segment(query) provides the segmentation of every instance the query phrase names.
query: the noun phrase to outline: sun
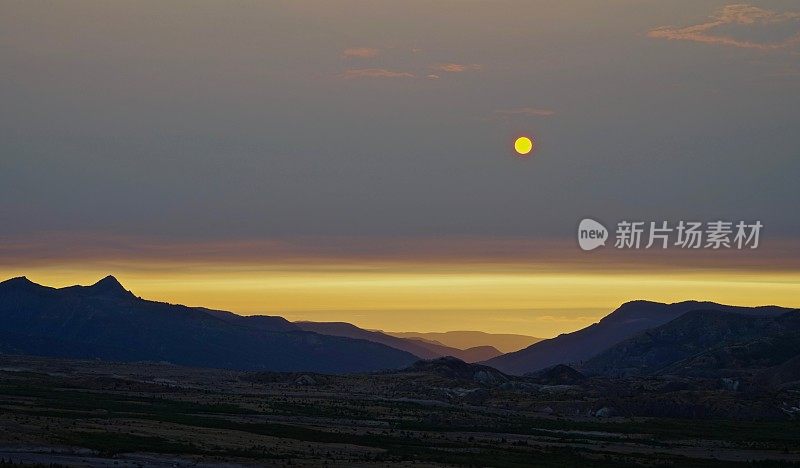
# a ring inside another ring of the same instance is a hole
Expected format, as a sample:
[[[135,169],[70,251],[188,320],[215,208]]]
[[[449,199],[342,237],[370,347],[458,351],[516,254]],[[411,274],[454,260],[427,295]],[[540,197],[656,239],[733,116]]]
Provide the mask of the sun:
[[[514,148],[516,152],[520,155],[527,155],[533,150],[534,144],[532,139],[528,137],[524,136],[520,136],[515,140],[514,144]]]

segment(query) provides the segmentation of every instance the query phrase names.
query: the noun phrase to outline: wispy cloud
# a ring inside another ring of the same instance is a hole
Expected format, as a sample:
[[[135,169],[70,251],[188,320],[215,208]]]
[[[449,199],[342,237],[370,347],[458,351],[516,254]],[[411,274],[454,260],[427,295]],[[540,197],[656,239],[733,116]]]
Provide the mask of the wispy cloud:
[[[435,71],[451,73],[459,73],[469,71],[474,71],[482,69],[482,65],[478,64],[470,64],[448,63],[442,63],[431,66],[431,69]]]
[[[141,263],[156,266],[162,263],[231,264],[255,265],[341,262],[357,269],[384,262],[417,265],[433,263],[481,263],[488,271],[493,268],[561,272],[575,271],[628,272],[680,270],[695,271],[699,268],[764,272],[769,271],[800,272],[800,240],[775,238],[758,249],[737,251],[722,255],[720,251],[678,251],[670,249],[644,252],[624,249],[598,250],[592,256],[597,260],[591,265],[586,264],[585,253],[577,249],[574,238],[535,238],[463,236],[444,239],[436,237],[302,236],[266,238],[201,240],[191,241],[159,237],[86,233],[53,232],[26,236],[0,236],[0,271],[22,268],[74,264],[102,266],[112,268],[117,264]]]
[[[372,78],[415,78],[414,74],[409,72],[392,70],[381,68],[360,68],[358,69],[349,69],[338,75],[340,78],[347,79]]]
[[[680,28],[671,26],[667,26],[656,28],[648,32],[647,37],[671,40],[681,40],[709,44],[714,44],[748,49],[767,50],[773,50],[787,48],[800,43],[800,31],[781,40],[770,42],[751,40],[733,37],[722,33],[721,29],[745,32],[756,27],[768,27],[794,25],[796,29],[800,29],[800,13],[794,12],[787,12],[781,13],[745,4],[726,5],[717,11],[708,21],[698,24]]]
[[[439,80],[447,74],[453,74],[481,70],[483,65],[472,63],[461,64],[463,63],[448,62],[431,64],[415,63],[420,60],[404,60],[405,65],[401,65],[397,67],[357,67],[349,66],[335,77],[348,80],[366,78],[405,78],[435,80]],[[369,47],[353,47],[342,50],[341,58],[355,61],[372,59],[380,56],[382,63],[391,62],[391,57],[386,57],[381,49]],[[412,49],[413,54],[421,49]]]
[[[554,110],[545,108],[527,107],[519,107],[515,108],[503,109],[495,110],[493,114],[497,117],[512,117],[516,116],[527,117],[547,117],[557,114]]]
[[[342,57],[347,58],[360,58],[364,59],[369,58],[373,58],[378,56],[380,52],[378,48],[362,47],[346,48],[342,53]]]

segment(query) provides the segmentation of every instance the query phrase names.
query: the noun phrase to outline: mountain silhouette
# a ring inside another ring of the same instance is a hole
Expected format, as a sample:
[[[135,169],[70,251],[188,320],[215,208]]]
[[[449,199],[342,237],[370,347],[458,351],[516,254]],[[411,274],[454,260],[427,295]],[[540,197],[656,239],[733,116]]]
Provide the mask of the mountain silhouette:
[[[109,296],[107,297],[128,298],[136,297],[130,291],[126,290],[114,276],[110,275],[98,281],[98,282],[93,285],[86,287],[86,291],[91,294]]]
[[[542,340],[543,339],[525,335],[513,334],[489,333],[478,331],[448,331],[446,332],[382,332],[389,335],[404,338],[420,339],[433,343],[465,350],[471,348],[475,348],[485,346],[490,346],[496,349],[501,353],[506,353],[520,350]]]
[[[417,362],[405,369],[397,372],[408,373],[430,374],[445,378],[466,381],[473,381],[486,384],[493,384],[505,382],[509,380],[507,376],[493,368],[487,366],[465,362],[457,358],[451,356],[447,356],[431,360],[422,360]]]
[[[14,278],[0,283],[0,353],[23,354],[118,361],[160,361],[189,366],[224,368],[247,370],[310,371],[337,373],[370,371],[405,367],[417,360],[417,356],[375,342],[323,335],[296,329],[282,318],[266,317],[239,317],[231,313],[144,300],[127,291],[114,277],[109,276],[90,286],[74,286],[57,289],[36,284],[24,277]]]
[[[613,346],[586,362],[582,369],[587,372],[612,376],[642,376],[660,374],[704,376],[702,377],[729,375],[748,369],[759,369],[777,366],[800,354],[800,313],[793,311],[776,316],[766,315],[746,315],[716,310],[694,310],[686,313],[664,325],[646,331]]]
[[[327,335],[363,339],[379,343],[412,353],[422,359],[432,359],[447,356],[455,357],[467,362],[473,362],[482,361],[496,356],[502,353],[489,346],[472,348],[464,350],[422,340],[401,338],[381,332],[362,329],[352,324],[344,322],[310,322],[303,321],[294,323],[300,329]]]
[[[233,324],[269,331],[285,332],[288,331],[303,331],[293,323],[280,316],[254,315],[250,316],[243,316],[227,311],[216,310],[199,307],[198,310],[202,310],[208,314]]]
[[[575,385],[585,380],[586,376],[580,372],[569,366],[563,364],[559,364],[552,367],[528,374],[526,377],[530,381],[546,385]]]
[[[503,354],[493,346],[485,345],[481,346],[476,346],[461,350],[457,353],[454,356],[466,362],[471,363],[481,362]]]
[[[776,316],[791,310],[774,306],[767,306],[751,308],[724,305],[708,302],[688,301],[670,304],[665,304],[647,301],[632,301],[624,304],[598,322],[583,329],[539,342],[519,351],[502,355],[483,362],[506,373],[519,375],[536,371],[559,364],[578,364],[591,358],[611,347],[648,329],[660,326],[692,310],[711,310],[748,315]]]

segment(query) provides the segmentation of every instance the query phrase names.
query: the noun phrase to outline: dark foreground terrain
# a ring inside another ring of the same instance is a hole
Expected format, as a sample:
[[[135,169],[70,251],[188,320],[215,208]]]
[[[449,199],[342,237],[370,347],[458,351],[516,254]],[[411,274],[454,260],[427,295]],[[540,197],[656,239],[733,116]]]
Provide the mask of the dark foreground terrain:
[[[261,373],[189,368],[160,364],[115,364],[0,355],[0,462],[66,466],[311,465],[370,466],[401,464],[424,466],[737,466],[785,466],[800,462],[800,423],[795,418],[800,395],[790,389],[752,394],[717,380],[588,378],[564,365],[533,377],[510,377],[492,369],[451,359],[421,362],[403,371],[345,376],[287,373]],[[680,414],[673,418],[646,415]]]

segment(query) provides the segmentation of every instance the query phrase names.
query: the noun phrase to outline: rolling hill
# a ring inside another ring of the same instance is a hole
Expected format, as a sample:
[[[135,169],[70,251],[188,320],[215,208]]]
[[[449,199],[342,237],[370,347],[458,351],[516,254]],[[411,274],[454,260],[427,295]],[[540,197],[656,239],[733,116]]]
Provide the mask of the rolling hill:
[[[646,331],[615,345],[586,362],[582,369],[587,372],[609,376],[642,376],[660,374],[701,376],[705,377],[731,375],[750,369],[763,369],[779,365],[800,354],[800,313],[793,311],[777,316],[759,316],[735,314],[717,310],[693,310],[663,325]]]
[[[543,369],[558,364],[579,364],[599,354],[607,349],[648,329],[663,325],[692,310],[713,310],[737,314],[761,316],[776,316],[791,310],[773,306],[749,308],[724,305],[708,302],[687,301],[671,304],[665,304],[647,301],[633,301],[623,305],[596,323],[580,330],[536,343],[522,350],[502,355],[484,362],[484,364],[494,367],[506,373],[519,375]]]
[[[324,335],[295,329],[292,324],[279,317],[240,317],[231,313],[144,300],[127,291],[114,277],[110,276],[91,286],[75,286],[57,289],[36,284],[24,277],[14,278],[0,283],[0,352],[8,354],[23,354],[117,361],[154,361],[201,367],[229,368],[243,370],[310,371],[338,373],[368,371],[406,367],[418,359],[410,353],[370,341]]]
[[[514,352],[527,347],[543,339],[525,335],[488,333],[479,331],[449,331],[447,332],[382,332],[392,336],[404,338],[419,339],[433,343],[460,349],[465,349],[486,346],[490,346],[496,349],[502,353]]]
[[[383,344],[401,350],[411,353],[423,359],[433,359],[448,356],[455,357],[467,362],[474,362],[486,360],[501,354],[498,350],[489,346],[482,346],[464,350],[416,339],[399,338],[382,332],[366,330],[344,322],[309,322],[301,321],[293,324],[300,329],[326,335],[361,339]]]

